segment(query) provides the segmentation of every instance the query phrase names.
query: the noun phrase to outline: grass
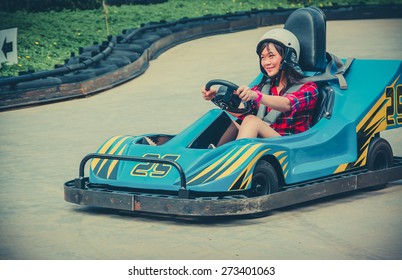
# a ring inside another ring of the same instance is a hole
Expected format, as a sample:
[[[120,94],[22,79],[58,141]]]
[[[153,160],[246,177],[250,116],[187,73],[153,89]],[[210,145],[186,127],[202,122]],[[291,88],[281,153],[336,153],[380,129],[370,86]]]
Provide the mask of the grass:
[[[240,11],[248,11],[254,9],[298,8],[304,5],[329,6],[335,5],[330,1],[306,0],[299,1],[295,0],[270,1],[264,0],[202,0],[198,1],[184,0],[170,0],[164,3],[151,5],[144,5],[108,6],[106,14],[104,10],[70,11],[39,13],[28,13],[24,12],[8,13],[0,12],[0,30],[14,27],[18,27],[18,64],[14,65],[3,64],[0,70],[0,76],[15,76],[21,71],[35,70],[36,71],[53,69],[55,64],[64,64],[65,59],[69,58],[71,52],[78,52],[78,48],[89,46],[96,42],[103,42],[109,34],[114,35],[120,35],[123,29],[136,28],[142,24],[154,21],[158,22],[162,20],[171,21],[186,17],[192,18],[210,14],[223,14]],[[402,0],[373,0],[364,2],[368,4],[382,4],[395,3],[402,4]],[[336,4],[341,5],[353,4],[359,0],[339,0]],[[107,14],[108,26],[104,23]]]

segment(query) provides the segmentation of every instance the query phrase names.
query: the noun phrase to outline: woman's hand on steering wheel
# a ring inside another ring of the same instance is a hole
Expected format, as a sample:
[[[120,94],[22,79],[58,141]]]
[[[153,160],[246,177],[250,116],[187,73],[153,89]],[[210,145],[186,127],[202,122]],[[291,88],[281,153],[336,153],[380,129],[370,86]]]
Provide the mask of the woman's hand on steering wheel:
[[[235,84],[228,81],[219,79],[215,79],[208,82],[203,89],[203,96],[205,100],[210,100],[217,106],[222,109],[232,113],[239,114],[246,114],[250,112],[252,108],[251,102],[242,100],[236,92],[240,88]],[[218,85],[222,86],[219,89],[215,90],[211,87],[214,85]]]
[[[235,93],[236,94],[245,102],[252,101],[256,100],[258,98],[258,94],[254,91],[252,90],[247,86],[240,86]]]
[[[212,88],[212,86],[208,91],[205,86],[202,89],[202,96],[205,100],[210,101],[214,98],[217,92],[217,89],[216,88]]]

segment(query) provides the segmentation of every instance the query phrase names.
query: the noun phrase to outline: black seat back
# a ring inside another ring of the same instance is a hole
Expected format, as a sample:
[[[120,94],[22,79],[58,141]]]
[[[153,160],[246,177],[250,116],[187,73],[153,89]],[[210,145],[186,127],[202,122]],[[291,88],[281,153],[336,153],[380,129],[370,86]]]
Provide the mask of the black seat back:
[[[300,45],[300,51],[299,64],[302,70],[305,71],[324,73],[327,65],[326,46],[326,18],[324,13],[318,7],[307,7],[305,8],[301,8],[293,12],[288,18],[285,24],[284,28],[290,31],[298,38]],[[330,118],[332,114],[332,110],[334,102],[334,92],[331,86],[326,82],[317,83],[319,90],[317,104],[313,114],[313,126],[322,118]]]
[[[299,64],[303,71],[324,72],[326,67],[326,18],[324,13],[318,7],[308,7],[304,8],[301,8],[293,12],[286,21],[284,28],[290,31],[298,38],[300,45],[300,51]]]

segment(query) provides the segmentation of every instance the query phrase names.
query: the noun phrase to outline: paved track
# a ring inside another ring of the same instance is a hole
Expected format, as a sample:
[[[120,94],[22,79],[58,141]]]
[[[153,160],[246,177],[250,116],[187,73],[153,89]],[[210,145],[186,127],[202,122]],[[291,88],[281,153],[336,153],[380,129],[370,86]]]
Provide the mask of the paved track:
[[[102,142],[114,134],[177,133],[214,106],[201,98],[200,89],[204,83],[213,78],[221,78],[245,85],[258,73],[258,60],[254,50],[257,40],[269,27],[248,31],[204,38],[180,45],[166,52],[153,62],[145,74],[128,83],[93,97],[38,107],[0,113],[0,259],[240,259],[402,259],[402,188],[401,181],[377,192],[360,192],[273,211],[271,215],[260,219],[214,219],[207,221],[189,221],[116,212],[72,205],[63,200],[63,183],[77,176],[79,162],[85,154],[95,151]],[[348,21],[328,22],[327,50],[341,57],[402,59],[402,19],[394,20]],[[391,141],[395,155],[402,155],[401,133],[391,132],[385,135]],[[367,77],[367,83],[375,79],[376,72],[373,68],[373,77]]]

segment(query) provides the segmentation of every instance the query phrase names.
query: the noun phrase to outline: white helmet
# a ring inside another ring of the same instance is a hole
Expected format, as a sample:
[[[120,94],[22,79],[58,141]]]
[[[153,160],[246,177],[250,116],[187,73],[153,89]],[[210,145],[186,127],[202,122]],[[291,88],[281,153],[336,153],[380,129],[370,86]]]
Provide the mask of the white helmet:
[[[279,28],[277,29],[272,29],[265,33],[261,38],[257,46],[256,51],[259,57],[261,53],[263,44],[270,42],[277,44],[281,46],[285,49],[285,53],[283,55],[283,59],[282,63],[281,70],[285,68],[285,66],[292,68],[301,75],[303,75],[303,71],[298,64],[300,52],[300,45],[298,40],[296,36],[291,32],[285,29]],[[263,74],[268,75],[264,69],[260,63],[260,69]]]
[[[257,46],[257,52],[258,54],[263,43],[270,42],[278,43],[283,46],[283,47],[292,49],[295,53],[297,61],[298,63],[300,51],[300,45],[298,40],[296,36],[291,32],[285,29],[279,28],[275,29],[272,29],[267,32],[261,37],[259,42]]]

